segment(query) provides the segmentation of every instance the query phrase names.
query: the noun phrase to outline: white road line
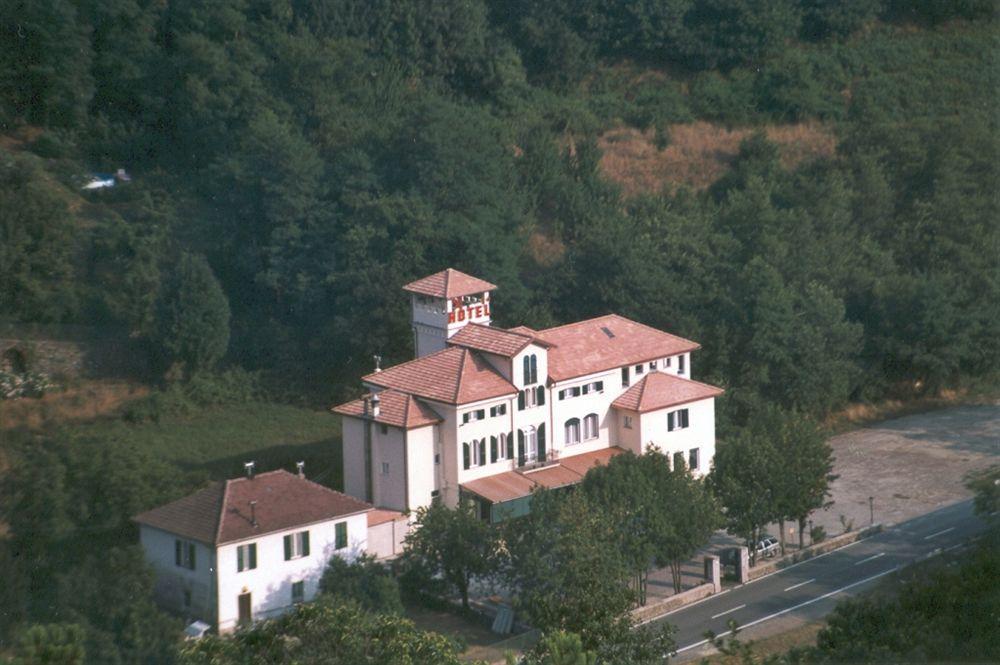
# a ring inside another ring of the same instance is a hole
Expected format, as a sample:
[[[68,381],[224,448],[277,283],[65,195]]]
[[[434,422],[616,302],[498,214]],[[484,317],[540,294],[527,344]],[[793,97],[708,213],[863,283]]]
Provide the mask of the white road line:
[[[964,543],[960,543],[955,545],[954,545],[943,550],[943,552],[947,552],[964,547]]]
[[[755,583],[768,578],[772,576],[786,572],[798,566],[815,561],[821,558],[834,554],[840,553],[849,548],[867,541],[868,538],[857,540],[845,545],[816,556],[810,557],[790,565],[778,569],[773,572],[767,574],[749,581],[744,586]]]
[[[924,537],[924,540],[928,540],[955,530],[956,527],[951,527],[949,528]]]
[[[737,611],[746,607],[745,604],[730,609],[720,613],[712,616],[711,619],[715,619],[730,613]]]
[[[860,565],[865,563],[879,558],[885,555],[884,551],[874,555],[857,562],[853,565]]]
[[[790,591],[808,584],[815,581],[815,578],[813,578],[803,582],[793,585],[784,589],[785,592]]]
[[[845,586],[838,589],[788,608],[753,621],[742,626],[740,626],[740,630],[744,630],[761,623],[825,599],[854,587],[864,584],[894,572],[900,568],[900,565]],[[703,645],[709,642],[707,639],[678,649],[675,653],[680,653]],[[731,631],[726,631],[717,635],[717,637],[723,637],[729,634]]]

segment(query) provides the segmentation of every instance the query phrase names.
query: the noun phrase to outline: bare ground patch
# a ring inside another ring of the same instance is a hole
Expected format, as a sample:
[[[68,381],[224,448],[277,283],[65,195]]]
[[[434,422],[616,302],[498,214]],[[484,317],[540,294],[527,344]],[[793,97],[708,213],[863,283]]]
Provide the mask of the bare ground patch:
[[[604,175],[620,185],[626,196],[670,191],[682,185],[697,189],[707,188],[728,170],[739,149],[740,142],[755,130],[751,128],[730,129],[704,121],[670,126],[670,145],[661,151],[654,144],[655,130],[642,131],[631,127],[619,127],[608,131],[597,141],[602,153],[601,168]],[[779,146],[784,167],[793,167],[806,160],[833,155],[836,145],[836,139],[831,129],[819,123],[809,123],[769,126],[762,128],[768,138]]]
[[[149,387],[133,382],[111,381],[86,381],[57,392],[51,392],[38,399],[27,398],[0,402],[0,430],[21,428],[38,431],[52,425],[87,421],[116,413],[127,403],[149,394]]]

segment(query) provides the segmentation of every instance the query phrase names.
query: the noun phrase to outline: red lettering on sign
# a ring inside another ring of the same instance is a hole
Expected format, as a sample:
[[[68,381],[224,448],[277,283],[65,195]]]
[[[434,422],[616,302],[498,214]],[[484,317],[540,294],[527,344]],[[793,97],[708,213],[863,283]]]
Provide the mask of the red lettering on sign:
[[[478,305],[475,309],[477,318],[482,316],[483,314],[483,307],[482,305]]]
[[[490,316],[490,306],[488,302],[484,305],[484,312],[486,316]]]
[[[456,317],[455,311],[451,311],[448,315],[448,324],[455,323]]]
[[[466,308],[463,308],[458,310],[458,321],[464,321],[466,318]]]

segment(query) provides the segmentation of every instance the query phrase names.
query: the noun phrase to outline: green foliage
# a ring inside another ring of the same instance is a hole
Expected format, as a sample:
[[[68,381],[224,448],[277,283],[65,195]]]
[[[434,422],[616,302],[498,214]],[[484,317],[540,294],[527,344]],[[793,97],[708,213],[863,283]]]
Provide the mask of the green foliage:
[[[425,580],[440,576],[447,586],[447,593],[458,593],[465,609],[469,608],[469,588],[473,579],[488,576],[495,568],[499,545],[498,535],[494,527],[479,518],[476,508],[472,503],[462,502],[454,510],[439,503],[417,509],[415,527],[405,537],[406,548],[402,560],[404,570]]]
[[[57,196],[55,189],[33,163],[0,150],[0,315],[28,320],[58,320],[74,313],[77,307],[76,292],[73,282],[73,246],[77,231],[68,215],[64,201]]]
[[[595,468],[588,472],[581,487],[593,505],[599,505],[613,520],[619,531],[620,550],[628,558],[633,569],[645,574],[652,560],[659,566],[671,566],[675,592],[681,591],[681,567],[711,536],[721,524],[719,507],[703,482],[689,474],[683,463],[670,468],[670,460],[659,451],[652,450],[641,456],[618,455],[605,466]],[[683,512],[676,510],[679,505],[686,506]]]
[[[16,643],[11,665],[83,665],[86,661],[85,631],[79,625],[70,623],[61,623],[57,624],[34,624],[22,631]]]
[[[619,548],[620,532],[612,517],[597,506],[582,492],[559,492],[543,491],[533,495],[531,512],[525,517],[511,521],[505,539],[510,559],[505,576],[511,587],[517,590],[517,604],[529,617],[532,624],[544,632],[562,630],[578,633],[590,650],[623,630],[628,633],[626,613],[636,598],[629,584],[633,571],[633,563]]]
[[[990,517],[996,517],[1000,508],[1000,465],[995,465],[984,471],[976,474],[968,480],[967,485],[975,494],[975,510],[977,514],[985,518]]]
[[[350,601],[357,603],[364,610],[375,613],[401,615],[403,610],[398,583],[387,567],[379,563],[370,555],[362,555],[351,563],[338,556],[331,557],[320,581],[320,591],[326,596],[339,602]]]
[[[200,370],[211,370],[225,354],[229,341],[229,325],[230,313],[228,301],[205,258],[201,256],[183,253],[173,274],[161,294],[157,309],[157,323],[153,339],[161,345],[168,355],[168,361],[179,366],[187,377]]]
[[[524,661],[524,665],[577,665],[597,665],[597,654],[593,651],[586,650],[579,635],[562,631],[558,631],[547,635],[542,638],[531,656]]]
[[[256,624],[251,628],[223,637],[212,635],[187,645],[182,652],[180,662],[186,665],[241,665],[246,662],[273,664],[281,663],[311,665],[354,665],[358,663],[385,665],[432,663],[443,665],[458,665],[464,661],[460,660],[455,646],[447,637],[416,629],[413,623],[397,616],[366,613],[354,604],[334,605],[322,601],[298,606],[295,610],[271,621]]]
[[[123,415],[125,420],[131,423],[159,422],[166,417],[190,415],[211,407],[246,404],[261,400],[263,394],[258,375],[238,368],[217,372],[202,371],[191,376],[187,381],[170,383],[166,387],[130,404]]]

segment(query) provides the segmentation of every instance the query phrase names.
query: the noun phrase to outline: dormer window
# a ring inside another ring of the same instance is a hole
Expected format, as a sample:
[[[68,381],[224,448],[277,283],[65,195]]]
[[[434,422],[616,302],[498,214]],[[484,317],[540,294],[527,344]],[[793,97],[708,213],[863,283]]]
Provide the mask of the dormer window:
[[[523,382],[525,386],[537,383],[537,358],[535,354],[523,356]]]

